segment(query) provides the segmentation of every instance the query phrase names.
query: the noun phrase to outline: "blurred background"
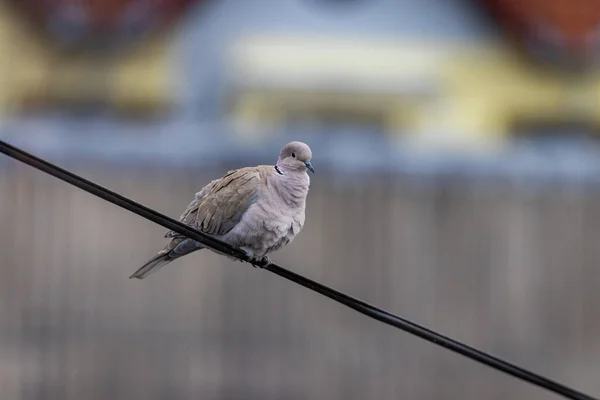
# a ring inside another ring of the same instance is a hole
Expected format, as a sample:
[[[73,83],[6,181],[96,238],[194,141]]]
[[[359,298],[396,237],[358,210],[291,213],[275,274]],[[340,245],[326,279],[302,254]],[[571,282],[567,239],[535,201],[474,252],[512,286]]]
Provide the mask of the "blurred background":
[[[600,2],[591,0],[90,0],[0,0],[0,138],[176,218],[200,187],[234,167],[273,163],[283,144],[298,139],[312,146],[316,170],[308,200],[306,226],[295,242],[271,258],[283,266],[590,394],[600,397],[600,149],[598,142],[600,115]],[[375,321],[269,273],[204,252],[191,255],[141,282],[126,278],[164,245],[164,229],[11,159],[0,156],[0,394],[5,399],[550,399],[558,397]]]

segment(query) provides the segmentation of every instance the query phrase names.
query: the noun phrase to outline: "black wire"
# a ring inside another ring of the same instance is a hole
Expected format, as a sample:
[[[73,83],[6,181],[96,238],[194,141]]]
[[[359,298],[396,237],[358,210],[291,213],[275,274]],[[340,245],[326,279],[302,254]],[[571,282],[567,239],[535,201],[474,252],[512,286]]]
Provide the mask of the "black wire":
[[[266,269],[282,277],[328,297],[361,313],[467,357],[491,367],[570,399],[583,400],[597,400],[592,397],[491,355],[430,330],[415,323],[390,313],[357,299],[302,276],[274,264],[270,264],[265,267],[258,262],[251,262],[243,252],[221,241],[144,206],[81,177],[21,150],[0,140],[0,152],[53,176],[160,225],[166,228],[177,232],[221,252]]]

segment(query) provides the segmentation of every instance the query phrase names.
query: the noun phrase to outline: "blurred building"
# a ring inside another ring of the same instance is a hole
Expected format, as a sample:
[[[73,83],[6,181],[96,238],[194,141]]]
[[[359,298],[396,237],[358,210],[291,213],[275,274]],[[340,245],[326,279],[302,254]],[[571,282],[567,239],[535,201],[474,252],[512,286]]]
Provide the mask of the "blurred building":
[[[486,3],[506,31],[505,37],[475,36],[453,39],[442,36],[425,38],[412,35],[379,36],[356,32],[341,35],[317,34],[290,35],[273,34],[243,38],[234,49],[232,78],[237,84],[233,112],[239,122],[239,129],[254,132],[278,131],[304,120],[362,121],[374,130],[387,133],[388,137],[430,146],[451,146],[466,149],[506,144],[515,135],[531,135],[540,131],[551,134],[557,129],[585,130],[596,135],[600,120],[600,74],[594,62],[597,58],[596,32],[600,29],[600,10],[595,2],[586,1],[564,2],[471,1],[470,7],[477,8]],[[580,67],[573,72],[573,63]]]
[[[79,2],[55,0],[19,0],[0,2],[0,50],[3,55],[0,65],[0,107],[17,112],[39,112],[49,108],[78,109],[110,108],[122,114],[144,114],[156,112],[172,103],[174,74],[169,65],[172,61],[169,49],[174,39],[167,29],[192,1],[188,0],[164,1],[143,0],[93,1]]]
[[[413,148],[471,151],[504,149],[514,144],[516,138],[597,136],[600,85],[594,55],[597,17],[590,2],[532,2],[528,7],[509,1],[344,1],[306,0],[264,1],[254,5],[227,0],[162,2],[146,0],[80,3],[76,2],[2,2],[0,44],[2,49],[0,105],[12,115],[28,117],[9,120],[20,133],[31,129],[23,121],[36,121],[59,138],[73,121],[68,112],[57,119],[43,116],[50,110],[84,110],[93,116],[108,110],[117,115],[139,116],[141,122],[159,116],[152,126],[129,124],[113,116],[93,120],[110,144],[107,133],[141,128],[145,135],[158,135],[168,124],[172,147],[179,140],[234,140],[238,136],[258,143],[286,132],[311,132],[317,135],[344,132],[369,137],[384,146],[394,143],[401,158],[403,149]],[[163,143],[155,151],[160,156]]]

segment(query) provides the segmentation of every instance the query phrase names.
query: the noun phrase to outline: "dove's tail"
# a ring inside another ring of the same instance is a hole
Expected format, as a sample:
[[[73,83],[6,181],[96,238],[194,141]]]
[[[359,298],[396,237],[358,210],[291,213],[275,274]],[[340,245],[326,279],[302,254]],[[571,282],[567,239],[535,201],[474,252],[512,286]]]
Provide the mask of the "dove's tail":
[[[139,279],[143,279],[151,273],[156,271],[165,265],[169,263],[175,259],[171,258],[169,253],[159,253],[140,268],[129,277],[130,279],[135,278]]]
[[[200,244],[190,239],[174,239],[173,242],[146,263],[130,276],[129,278],[143,279],[154,272],[178,258],[203,248]]]

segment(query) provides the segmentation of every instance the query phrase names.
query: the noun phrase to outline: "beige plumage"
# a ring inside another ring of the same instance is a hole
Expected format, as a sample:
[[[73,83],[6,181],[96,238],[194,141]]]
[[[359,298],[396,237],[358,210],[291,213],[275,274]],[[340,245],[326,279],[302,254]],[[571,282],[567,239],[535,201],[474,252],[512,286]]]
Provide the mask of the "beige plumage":
[[[314,171],[311,163],[312,153],[308,145],[301,142],[290,142],[283,148],[275,166],[263,165],[232,170],[221,178],[212,181],[200,190],[181,216],[180,221],[243,250],[253,259],[260,260],[266,257],[270,253],[290,243],[304,226],[306,198],[309,190],[310,180],[306,170]],[[169,244],[130,277],[141,279],[176,259],[205,247],[201,244],[170,230],[164,237],[172,239]]]

